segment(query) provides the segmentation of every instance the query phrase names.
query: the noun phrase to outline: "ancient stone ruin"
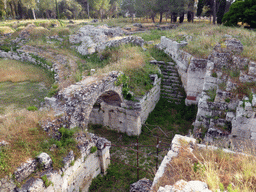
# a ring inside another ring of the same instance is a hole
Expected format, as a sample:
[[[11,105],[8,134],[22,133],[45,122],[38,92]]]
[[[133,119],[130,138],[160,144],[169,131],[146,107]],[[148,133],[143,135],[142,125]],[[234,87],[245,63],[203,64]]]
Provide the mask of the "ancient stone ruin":
[[[255,116],[255,112],[253,109],[255,106],[256,94],[251,90],[250,98],[246,97],[239,98],[238,94],[236,90],[239,90],[239,84],[233,82],[231,77],[226,74],[225,70],[239,71],[239,80],[241,84],[251,83],[256,81],[255,62],[249,60],[238,55],[243,51],[243,45],[238,40],[226,35],[222,44],[217,44],[212,52],[207,59],[196,58],[190,54],[182,50],[181,47],[186,46],[187,42],[181,42],[179,43],[165,37],[161,37],[161,43],[156,46],[164,51],[173,58],[177,65],[176,66],[187,95],[186,100],[186,105],[194,104],[198,104],[198,111],[196,119],[194,123],[194,134],[198,136],[202,136],[202,132],[207,131],[206,136],[206,141],[213,141],[213,138],[218,137],[228,137],[229,134],[239,139],[247,139],[256,140],[256,132],[254,120]],[[212,97],[209,92],[213,92]]]

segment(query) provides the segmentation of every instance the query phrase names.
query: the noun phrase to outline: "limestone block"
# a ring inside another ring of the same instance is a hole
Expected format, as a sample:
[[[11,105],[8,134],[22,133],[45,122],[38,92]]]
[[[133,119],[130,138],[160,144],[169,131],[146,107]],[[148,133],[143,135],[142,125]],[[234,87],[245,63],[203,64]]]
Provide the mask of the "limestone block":
[[[37,166],[37,161],[34,159],[29,159],[18,168],[17,169],[14,173],[15,177],[18,182],[20,182],[26,178],[32,173],[36,170]]]
[[[256,81],[256,77],[251,75],[247,75],[245,72],[241,71],[240,70],[240,75],[239,79],[242,83],[249,82],[255,82]]]
[[[46,169],[51,167],[52,165],[52,160],[50,156],[46,153],[42,152],[44,153],[41,153],[41,154],[37,156],[38,161],[40,165],[44,165],[42,166]]]
[[[249,138],[256,141],[256,132],[252,132],[251,134],[251,138]]]
[[[207,184],[203,182],[199,181],[189,181],[185,187],[184,187],[182,191],[185,192],[195,191],[200,192],[211,192],[213,191],[209,190]]]
[[[18,192],[44,192],[45,190],[44,184],[43,180],[39,179],[31,178],[20,188],[19,188],[14,189]]]
[[[71,150],[67,156],[63,158],[64,169],[67,169],[72,161],[74,160],[74,154],[72,150]]]
[[[235,119],[235,114],[232,112],[227,112],[226,117],[226,121],[232,121],[233,119],[234,117]]]
[[[0,148],[1,146],[5,146],[9,145],[9,142],[5,141],[6,140],[1,140],[0,143]]]
[[[251,75],[255,76],[256,74],[256,62],[250,61],[249,65],[249,69],[248,74]]]
[[[145,178],[141,179],[138,181],[130,185],[130,192],[139,192],[137,191],[149,192],[152,184],[152,183],[153,182],[148,179]]]

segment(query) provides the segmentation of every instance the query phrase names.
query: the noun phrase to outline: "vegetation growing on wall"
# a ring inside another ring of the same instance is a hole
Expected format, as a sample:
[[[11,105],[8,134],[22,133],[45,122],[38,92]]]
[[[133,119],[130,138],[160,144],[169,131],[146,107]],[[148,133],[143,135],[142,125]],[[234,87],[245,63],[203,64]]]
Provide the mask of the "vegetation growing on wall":
[[[256,170],[254,165],[256,162],[255,156],[238,154],[228,153],[223,152],[222,149],[215,150],[205,149],[201,149],[195,146],[193,151],[191,152],[186,144],[184,143],[179,152],[178,156],[172,159],[172,161],[167,165],[164,175],[160,178],[159,182],[159,186],[172,185],[177,181],[181,179],[188,181],[195,180],[199,180],[207,183],[207,184],[212,191],[217,191],[215,190],[232,192],[239,191],[256,191],[256,178],[255,180]],[[246,149],[245,147],[245,151],[249,150],[251,155],[256,152],[251,149]],[[155,188],[153,191],[157,191]],[[170,177],[172,178],[170,181]]]

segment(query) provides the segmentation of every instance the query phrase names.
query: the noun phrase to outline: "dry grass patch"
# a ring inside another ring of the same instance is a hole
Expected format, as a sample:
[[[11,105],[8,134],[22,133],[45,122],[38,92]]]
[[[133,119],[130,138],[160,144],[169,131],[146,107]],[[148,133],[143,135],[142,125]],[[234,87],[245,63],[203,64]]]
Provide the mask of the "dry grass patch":
[[[144,55],[140,47],[130,46],[129,47],[125,46],[122,46],[118,49],[114,50],[111,54],[110,60],[108,65],[107,65],[103,68],[98,70],[98,74],[107,73],[113,71],[121,71],[125,73],[126,73],[133,69],[136,69],[144,67],[146,62],[147,57],[146,59],[145,53]],[[103,57],[105,57],[108,53],[104,53]]]
[[[2,26],[4,27],[0,27],[0,35],[8,34],[9,33],[13,33],[14,32],[11,28],[7,26]]]
[[[0,118],[0,140],[4,140],[10,143],[6,148],[2,148],[0,155],[0,178],[4,177],[6,174],[13,173],[15,169],[19,166],[29,158],[34,157],[38,152],[41,141],[47,138],[47,134],[42,131],[44,130],[39,129],[39,121],[46,118],[52,118],[54,113],[44,112],[30,112],[24,109],[19,111],[9,113],[4,116]]]
[[[6,81],[15,82],[21,82],[25,81],[38,82],[44,82],[48,87],[52,84],[52,80],[48,77],[49,75],[46,71],[42,70],[43,69],[29,64],[22,63],[18,61],[12,60],[8,60],[0,59],[0,82],[8,82]]]
[[[226,190],[230,192],[231,191],[236,191],[251,192],[256,191],[256,168],[255,166],[256,160],[255,156],[245,155],[238,154],[226,153],[221,150],[201,149],[195,147],[192,153],[187,146],[183,146],[180,150],[179,155],[173,159],[166,167],[164,175],[159,182],[161,186],[169,185],[173,185],[177,181],[181,179],[188,181],[193,180],[199,180],[207,183],[209,187],[213,192],[219,189],[222,191]]]
[[[34,158],[42,152],[45,152],[49,154],[53,162],[53,169],[60,169],[63,165],[62,159],[67,155],[70,150],[73,150],[76,158],[80,156],[79,151],[77,147],[77,143],[72,134],[80,130],[69,130],[64,128],[60,128],[59,130],[61,138],[58,140],[54,139],[47,133],[43,131],[39,124],[44,120],[48,120],[52,121],[54,118],[54,113],[51,111],[39,111],[33,112],[25,110],[18,111],[7,114],[3,117],[0,118],[0,141],[4,140],[10,143],[5,147],[0,147],[0,178],[2,178],[6,175],[10,175],[24,162],[29,158]],[[52,146],[54,148],[51,150]]]

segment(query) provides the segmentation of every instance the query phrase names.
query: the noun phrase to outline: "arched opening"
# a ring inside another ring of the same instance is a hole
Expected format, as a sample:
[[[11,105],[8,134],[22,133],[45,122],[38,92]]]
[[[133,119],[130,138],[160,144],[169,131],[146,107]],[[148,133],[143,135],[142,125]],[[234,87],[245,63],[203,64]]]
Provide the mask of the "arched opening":
[[[119,94],[114,91],[107,91],[105,92],[99,96],[94,104],[91,112],[89,118],[89,124],[99,124],[104,126],[106,125],[106,121],[112,121],[112,119],[109,120],[109,116],[110,118],[114,115],[111,116],[110,114],[116,110],[114,109],[121,107],[122,100],[119,95]]]
[[[122,101],[120,97],[116,92],[112,91],[106,91],[108,92],[104,92],[97,100],[94,105],[96,104],[96,106],[102,103],[103,102],[104,102],[109,105],[117,106],[121,106]]]
[[[141,120],[139,111],[128,109],[126,107],[122,107],[121,105],[123,101],[119,94],[114,91],[107,91],[100,95],[97,99],[93,106],[93,107],[89,116],[89,124],[92,125],[101,125],[110,129],[120,132],[126,133],[129,135],[139,135],[141,131]]]

